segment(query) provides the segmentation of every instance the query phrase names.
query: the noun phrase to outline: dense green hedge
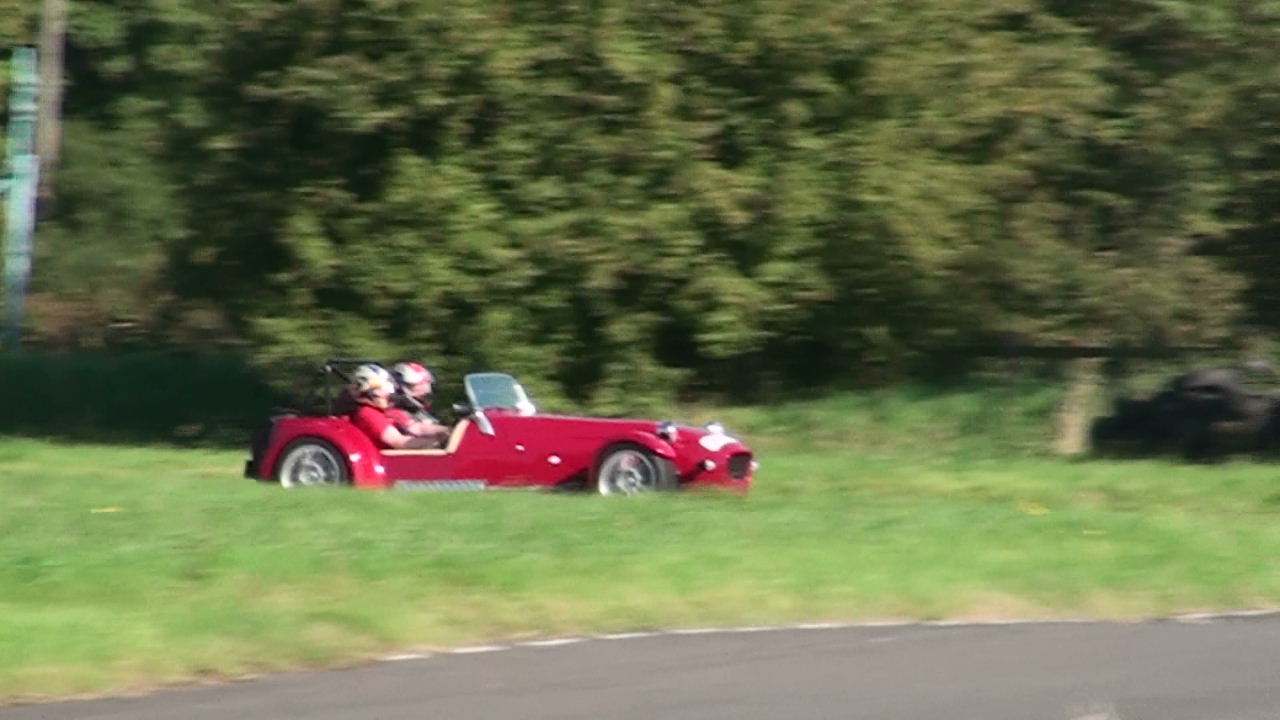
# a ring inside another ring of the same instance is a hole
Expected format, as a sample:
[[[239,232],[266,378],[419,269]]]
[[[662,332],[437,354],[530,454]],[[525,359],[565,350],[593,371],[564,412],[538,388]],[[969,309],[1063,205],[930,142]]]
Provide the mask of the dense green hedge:
[[[78,353],[68,354],[0,355],[0,434],[46,436],[85,441],[136,441],[164,443],[238,445],[246,442],[250,432],[267,417],[278,398],[239,357],[183,354],[134,354]]]
[[[557,396],[614,411],[667,402],[678,389],[825,385],[843,378],[900,376],[939,348],[1013,334],[1054,342],[1200,343],[1246,332],[1240,302],[1264,325],[1276,316],[1276,155],[1280,142],[1280,6],[1273,0],[1118,0],[1101,4],[1050,0],[654,0],[449,0],[241,0],[86,0],[72,4],[68,145],[56,215],[43,225],[36,303],[38,322],[80,328],[97,314],[128,313],[179,338],[193,324],[250,341],[259,367],[339,352],[424,358],[449,373],[476,366],[511,369]],[[10,15],[0,34],[21,35]]]

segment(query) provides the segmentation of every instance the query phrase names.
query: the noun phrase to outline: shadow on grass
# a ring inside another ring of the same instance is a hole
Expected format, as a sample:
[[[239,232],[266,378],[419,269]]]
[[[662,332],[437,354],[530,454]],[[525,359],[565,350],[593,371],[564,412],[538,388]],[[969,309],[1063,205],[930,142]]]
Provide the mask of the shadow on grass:
[[[246,446],[250,435],[283,400],[254,373],[243,358],[237,356],[152,353],[76,353],[72,354],[28,354],[0,357],[0,435],[113,444],[152,444],[228,448]]]

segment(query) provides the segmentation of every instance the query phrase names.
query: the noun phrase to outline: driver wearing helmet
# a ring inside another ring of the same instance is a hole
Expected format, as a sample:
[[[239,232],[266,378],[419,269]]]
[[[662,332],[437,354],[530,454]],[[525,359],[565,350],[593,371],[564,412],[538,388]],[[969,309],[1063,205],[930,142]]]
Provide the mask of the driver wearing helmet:
[[[351,394],[359,406],[350,414],[351,422],[368,436],[379,447],[385,449],[415,449],[436,447],[436,438],[416,437],[400,431],[388,412],[391,406],[391,398],[395,390],[395,380],[385,368],[372,364],[366,364],[358,367],[353,374]]]
[[[395,407],[388,410],[387,414],[401,431],[417,437],[433,438],[441,445],[447,442],[450,432],[449,428],[441,423],[429,413],[434,377],[425,366],[415,362],[401,362],[392,367],[392,373],[401,390],[394,396]]]

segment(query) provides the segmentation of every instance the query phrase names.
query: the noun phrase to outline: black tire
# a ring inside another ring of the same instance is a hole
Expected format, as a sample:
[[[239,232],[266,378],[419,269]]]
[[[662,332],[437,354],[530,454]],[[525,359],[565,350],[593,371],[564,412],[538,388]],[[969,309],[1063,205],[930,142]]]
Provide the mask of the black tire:
[[[289,444],[281,454],[276,469],[276,479],[283,488],[311,487],[337,487],[350,485],[350,472],[342,453],[329,442],[316,438],[301,438]]]
[[[648,492],[663,492],[676,490],[679,486],[679,478],[673,463],[640,444],[620,443],[606,448],[600,455],[595,467],[594,477],[597,492],[602,495],[633,495]]]

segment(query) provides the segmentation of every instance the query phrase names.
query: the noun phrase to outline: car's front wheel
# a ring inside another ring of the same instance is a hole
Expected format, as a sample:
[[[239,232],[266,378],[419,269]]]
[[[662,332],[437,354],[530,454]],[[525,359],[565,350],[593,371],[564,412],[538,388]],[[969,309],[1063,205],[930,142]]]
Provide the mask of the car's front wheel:
[[[283,488],[306,487],[332,487],[346,485],[350,483],[348,468],[341,454],[332,444],[318,439],[304,438],[293,442],[283,451],[277,469],[277,478]]]
[[[632,495],[647,492],[676,490],[680,482],[674,465],[671,461],[657,455],[644,446],[629,444],[620,444],[606,450],[599,460],[596,471],[596,484],[598,492],[603,495]]]

